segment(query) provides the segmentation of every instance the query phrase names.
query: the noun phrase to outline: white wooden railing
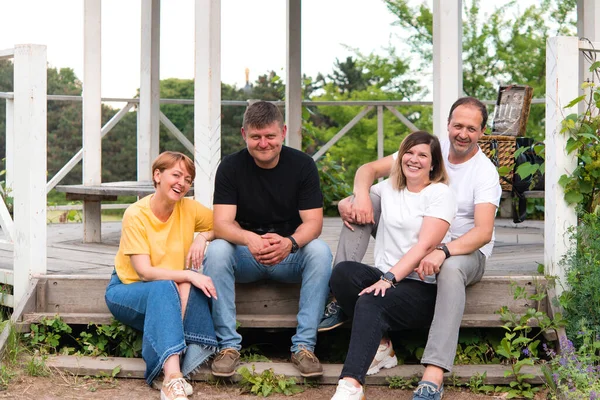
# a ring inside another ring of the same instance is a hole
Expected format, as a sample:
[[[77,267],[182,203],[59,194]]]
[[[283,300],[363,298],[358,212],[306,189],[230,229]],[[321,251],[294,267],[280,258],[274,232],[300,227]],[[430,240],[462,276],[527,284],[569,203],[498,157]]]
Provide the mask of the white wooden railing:
[[[0,50],[0,58],[14,58],[15,93],[0,93],[0,98],[7,98],[7,128],[6,183],[11,187],[14,199],[15,221],[14,225],[5,204],[0,200],[0,224],[5,236],[14,246],[14,272],[2,271],[0,281],[14,283],[14,298],[17,303],[26,292],[31,276],[46,273],[46,195],[83,157],[83,150],[78,151],[50,181],[46,182],[46,117],[47,101],[81,101],[81,96],[46,96],[46,46],[23,45],[7,50]],[[560,278],[564,275],[558,262],[568,247],[564,234],[567,228],[576,224],[575,211],[564,203],[562,188],[557,184],[559,175],[574,168],[574,155],[565,155],[565,139],[560,133],[560,123],[567,112],[561,107],[577,96],[579,84],[577,63],[580,47],[585,46],[574,38],[553,38],[548,41],[547,59],[546,156],[546,211],[545,260],[547,272]],[[378,101],[349,101],[345,102],[327,101],[304,101],[302,106],[358,106],[363,107],[356,116],[313,155],[315,161],[319,158],[363,118],[375,109],[377,113],[378,157],[383,157],[383,114],[386,109],[412,130],[418,128],[395,107],[421,105],[431,105],[431,102]],[[101,130],[101,136],[105,136],[140,99],[104,98],[104,102],[122,102],[126,104]],[[159,118],[169,133],[178,139],[188,150],[193,151],[193,144],[161,112]],[[193,100],[162,99],[162,104],[194,104]],[[247,101],[223,101],[222,106],[247,106]],[[544,99],[536,99],[533,103],[542,103]],[[285,102],[275,102],[281,106]]]

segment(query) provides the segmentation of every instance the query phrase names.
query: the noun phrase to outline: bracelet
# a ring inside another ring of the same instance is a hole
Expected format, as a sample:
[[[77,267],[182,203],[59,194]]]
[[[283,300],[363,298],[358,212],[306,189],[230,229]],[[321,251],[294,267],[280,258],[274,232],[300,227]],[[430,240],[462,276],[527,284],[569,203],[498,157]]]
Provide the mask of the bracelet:
[[[388,279],[384,277],[382,275],[380,279],[390,284],[392,286],[390,287],[396,288],[395,284],[389,279]]]

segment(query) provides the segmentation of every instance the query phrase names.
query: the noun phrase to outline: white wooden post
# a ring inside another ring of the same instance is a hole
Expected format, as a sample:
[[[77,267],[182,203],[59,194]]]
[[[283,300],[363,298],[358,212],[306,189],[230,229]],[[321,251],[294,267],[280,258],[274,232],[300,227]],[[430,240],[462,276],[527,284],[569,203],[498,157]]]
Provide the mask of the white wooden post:
[[[572,172],[576,166],[576,155],[568,155],[565,150],[568,136],[560,133],[561,123],[567,115],[577,112],[577,107],[564,108],[567,104],[578,96],[580,83],[579,78],[579,67],[577,61],[580,57],[577,37],[554,37],[547,40],[546,61],[547,65],[546,76],[545,180],[544,260],[546,274],[558,277],[557,293],[562,292],[562,285],[566,285],[564,271],[559,262],[569,247],[569,236],[567,232],[570,227],[577,225],[577,217],[574,207],[567,205],[564,199],[564,192],[558,181],[561,175]]]
[[[196,0],[195,7],[195,67],[194,104],[194,159],[196,167],[196,172],[194,198],[208,207],[212,207],[212,202],[214,186],[214,176],[221,157],[221,14],[221,0]]]
[[[139,118],[137,137],[137,174],[138,180],[151,181],[151,165],[153,161],[159,154],[159,137],[160,83],[159,76],[160,54],[160,0],[142,0],[141,21],[141,60],[140,83],[140,101],[138,110]]]
[[[580,38],[586,38],[592,42],[600,40],[600,4],[598,4],[598,0],[577,0],[577,36]],[[592,74],[589,70],[589,63],[587,63],[583,57],[579,57],[579,73],[582,81],[592,80]],[[581,103],[579,106],[578,111],[582,114],[585,110],[585,104]],[[580,88],[579,95],[584,94],[580,86]]]
[[[301,55],[301,0],[287,0],[286,12],[287,16],[286,33],[287,52],[286,65],[286,103],[285,116],[287,127],[287,135],[286,142],[290,147],[301,150],[302,144],[302,96]]]
[[[101,183],[101,84],[101,0],[85,0],[84,7],[84,62],[83,87],[83,185],[97,185]],[[83,239],[84,243],[93,242],[101,242],[101,202],[85,200],[83,204]]]
[[[12,191],[14,180],[14,106],[14,99],[6,99],[6,145],[5,168],[5,188],[7,192]]]
[[[46,46],[29,44],[15,46],[14,67],[14,152],[19,156],[14,158],[14,185],[13,183],[15,232],[14,249],[14,300],[16,306],[25,294],[32,274],[46,274],[46,210],[47,120],[47,76],[46,65],[47,59]]]
[[[462,0],[433,0],[433,16],[434,20],[433,33],[433,133],[440,138],[447,138],[447,116],[452,104],[463,94],[462,62]]]

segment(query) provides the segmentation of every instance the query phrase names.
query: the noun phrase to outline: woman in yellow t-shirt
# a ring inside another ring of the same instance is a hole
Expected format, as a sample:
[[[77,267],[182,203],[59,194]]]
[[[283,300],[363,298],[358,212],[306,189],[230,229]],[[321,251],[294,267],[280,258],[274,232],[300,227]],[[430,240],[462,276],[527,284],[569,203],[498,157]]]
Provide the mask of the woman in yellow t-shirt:
[[[209,300],[218,297],[211,279],[200,272],[207,243],[214,238],[212,211],[193,199],[185,197],[195,177],[195,167],[193,161],[183,154],[175,152],[164,152],[157,157],[152,166],[155,193],[141,199],[127,208],[123,218],[120,245],[115,260],[115,271],[107,288],[105,298],[109,309],[116,319],[143,332],[142,356],[146,364],[145,376],[147,383],[151,385],[162,369],[165,377],[162,386],[161,398],[182,400],[191,394],[191,386],[182,378],[197,370],[204,361],[214,353],[217,343],[209,309]]]

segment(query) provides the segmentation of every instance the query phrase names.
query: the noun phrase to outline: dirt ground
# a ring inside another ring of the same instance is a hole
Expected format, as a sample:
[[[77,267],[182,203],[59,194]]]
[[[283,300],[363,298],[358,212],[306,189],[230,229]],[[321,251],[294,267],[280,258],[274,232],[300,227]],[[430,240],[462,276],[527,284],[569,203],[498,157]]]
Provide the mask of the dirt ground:
[[[35,399],[43,400],[66,399],[122,399],[135,400],[160,398],[159,392],[148,387],[142,379],[118,379],[86,378],[69,375],[53,370],[50,377],[31,377],[23,374],[14,377],[6,390],[0,392],[0,399]],[[194,394],[189,398],[206,400],[257,399],[256,396],[241,394],[238,385],[217,385],[200,382],[193,382]],[[304,392],[288,397],[281,395],[271,395],[269,399],[316,400],[329,400],[335,391],[335,387],[330,385],[324,385],[317,387],[307,387]],[[408,390],[399,390],[372,386],[367,388],[366,394],[368,400],[407,400],[412,399],[412,392]],[[446,387],[444,399],[451,400],[503,399],[503,396],[491,396],[479,395],[466,391]],[[544,394],[539,393],[536,399],[546,399]]]

